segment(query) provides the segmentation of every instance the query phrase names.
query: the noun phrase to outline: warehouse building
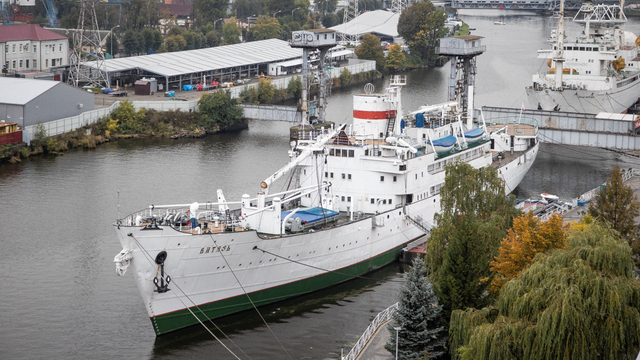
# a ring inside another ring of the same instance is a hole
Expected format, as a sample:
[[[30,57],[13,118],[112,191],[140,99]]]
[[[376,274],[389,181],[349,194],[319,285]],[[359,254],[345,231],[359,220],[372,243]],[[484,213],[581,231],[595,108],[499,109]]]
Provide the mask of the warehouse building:
[[[403,42],[399,36],[397,29],[400,14],[384,10],[376,10],[374,11],[364,12],[349,22],[334,26],[329,29],[360,39],[364,34],[372,34],[384,41],[390,43],[394,43]]]
[[[94,109],[94,94],[81,90],[60,82],[55,81],[5,77],[0,77],[0,121],[4,120],[8,122],[17,123],[22,130],[27,126],[34,125],[77,115],[83,112]]]
[[[105,60],[103,67],[99,70],[106,73],[111,86],[133,85],[139,78],[158,78],[158,92],[167,89],[181,89],[183,85],[210,84],[214,82],[223,83],[252,78],[268,74],[270,63],[282,62],[301,58],[303,50],[290,47],[287,41],[276,39],[264,40],[202,49],[119,58]],[[96,64],[92,62],[87,62],[82,64],[87,69],[96,70]]]

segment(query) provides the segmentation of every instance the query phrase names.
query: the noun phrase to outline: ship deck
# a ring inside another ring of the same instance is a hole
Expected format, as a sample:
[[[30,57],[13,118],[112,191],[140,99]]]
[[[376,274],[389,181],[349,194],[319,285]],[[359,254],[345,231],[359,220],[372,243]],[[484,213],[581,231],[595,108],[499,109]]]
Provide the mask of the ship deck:
[[[492,133],[500,130],[506,127],[506,134],[513,136],[533,137],[536,136],[537,130],[536,132],[536,127],[528,124],[516,124],[510,123],[512,124],[497,124],[487,125],[487,132]]]

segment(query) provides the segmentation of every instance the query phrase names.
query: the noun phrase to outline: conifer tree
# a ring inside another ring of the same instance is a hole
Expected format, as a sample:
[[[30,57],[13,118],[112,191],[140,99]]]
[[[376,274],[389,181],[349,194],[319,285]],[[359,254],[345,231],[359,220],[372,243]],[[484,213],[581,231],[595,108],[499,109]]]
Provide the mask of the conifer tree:
[[[558,249],[536,256],[532,265],[515,278],[505,284],[501,291],[495,308],[457,310],[452,313],[450,329],[451,353],[454,359],[520,360],[554,359],[611,359],[634,360],[640,349],[640,285],[633,271],[633,263],[629,246],[617,233],[596,222],[579,227],[573,227],[567,236],[568,248]]]
[[[398,308],[392,317],[395,321],[388,326],[390,337],[384,348],[395,355],[396,343],[396,333],[398,337],[398,359],[417,359],[422,358],[426,351],[428,358],[433,359],[438,357],[445,353],[444,347],[446,343],[446,329],[441,325],[442,306],[438,304],[438,299],[433,290],[433,286],[426,277],[426,269],[422,258],[417,258],[413,262],[410,270],[407,274],[405,285],[400,289]],[[403,328],[397,334],[394,328],[398,324]]]
[[[636,257],[638,256],[640,234],[638,234],[638,227],[633,220],[640,215],[640,203],[634,194],[632,188],[624,183],[622,178],[622,174],[618,165],[616,165],[607,181],[605,186],[602,187],[589,208],[588,213],[595,218],[609,223],[613,229],[617,231],[629,242],[633,249]]]

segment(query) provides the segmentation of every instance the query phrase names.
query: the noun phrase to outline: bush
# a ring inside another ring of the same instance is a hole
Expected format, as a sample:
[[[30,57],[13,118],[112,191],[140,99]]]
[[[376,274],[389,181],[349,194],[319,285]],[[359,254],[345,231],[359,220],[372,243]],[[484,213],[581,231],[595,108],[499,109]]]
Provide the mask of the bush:
[[[349,84],[350,83],[352,78],[352,74],[350,72],[347,68],[344,68],[341,72],[339,79],[341,87]]]
[[[199,124],[207,129],[211,129],[216,126],[221,125],[221,126],[234,125],[238,123],[242,120],[243,112],[242,108],[238,107],[236,99],[232,99],[229,91],[218,90],[213,93],[204,93],[201,97],[198,103],[201,116],[201,120]]]
[[[258,103],[262,104],[271,102],[274,99],[276,90],[275,85],[272,84],[270,80],[263,78],[259,80],[258,89]]]

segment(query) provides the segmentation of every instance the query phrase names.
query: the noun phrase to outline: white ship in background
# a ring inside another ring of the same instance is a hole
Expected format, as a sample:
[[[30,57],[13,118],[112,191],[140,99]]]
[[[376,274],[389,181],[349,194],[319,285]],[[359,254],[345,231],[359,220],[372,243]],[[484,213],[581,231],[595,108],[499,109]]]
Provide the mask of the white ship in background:
[[[601,112],[624,113],[637,101],[640,95],[640,58],[638,58],[638,45],[640,41],[636,35],[624,29],[624,24],[627,20],[620,5],[593,5],[590,1],[586,1],[572,20],[585,26],[583,32],[574,38],[564,37],[564,17],[559,15],[557,30],[552,31],[550,40],[551,48],[547,50],[538,50],[538,58],[547,59],[548,72],[533,74],[533,84],[526,89],[530,109],[550,110],[583,113],[597,113]]]
[[[523,118],[498,119],[486,124],[481,120],[475,124],[470,117],[463,124],[458,102],[425,106],[404,116],[401,107],[401,89],[406,81],[396,75],[383,95],[373,93],[373,86],[368,84],[366,94],[354,96],[353,123],[299,134],[298,141],[292,143],[289,163],[262,182],[256,196],[244,195],[236,202],[226,201],[221,190],[217,190],[217,201],[168,205],[154,205],[117,220],[114,226],[123,250],[114,258],[118,274],[123,275],[130,266],[157,336],[204,321],[317,290],[348,280],[395,261],[401,248],[429,232],[435,213],[440,210],[440,190],[445,180],[445,164],[455,161],[465,162],[476,168],[494,166],[505,183],[505,192],[509,193],[517,186],[534,162],[538,152],[537,123]],[[287,184],[287,190],[276,193],[272,191],[275,182]]]

